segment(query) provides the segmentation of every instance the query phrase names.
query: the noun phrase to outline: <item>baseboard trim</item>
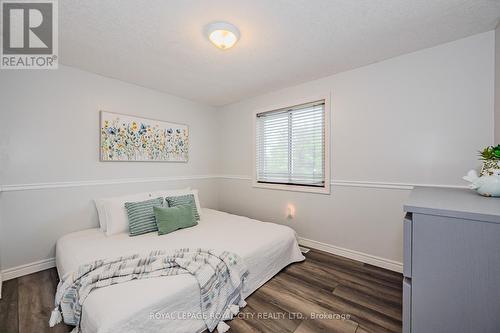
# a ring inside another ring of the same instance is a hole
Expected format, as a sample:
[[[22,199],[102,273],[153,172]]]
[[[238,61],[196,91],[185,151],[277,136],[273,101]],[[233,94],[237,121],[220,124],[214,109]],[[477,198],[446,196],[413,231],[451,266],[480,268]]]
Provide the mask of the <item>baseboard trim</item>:
[[[401,273],[403,270],[403,264],[395,261],[344,248],[301,237],[298,236],[299,244],[307,247],[323,251],[351,259]],[[2,271],[1,273],[2,277],[0,281],[6,281],[55,267],[56,265],[55,258],[50,258],[10,268]]]
[[[401,273],[403,272],[403,264],[399,262],[375,256],[361,252],[340,247],[305,238],[301,237],[298,237],[299,243],[301,245],[326,252],[330,253],[372,265]]]
[[[55,262],[55,258],[49,258],[38,261],[18,266],[7,269],[1,272],[2,280],[5,281],[17,278],[22,276],[27,275],[55,267],[56,266]]]

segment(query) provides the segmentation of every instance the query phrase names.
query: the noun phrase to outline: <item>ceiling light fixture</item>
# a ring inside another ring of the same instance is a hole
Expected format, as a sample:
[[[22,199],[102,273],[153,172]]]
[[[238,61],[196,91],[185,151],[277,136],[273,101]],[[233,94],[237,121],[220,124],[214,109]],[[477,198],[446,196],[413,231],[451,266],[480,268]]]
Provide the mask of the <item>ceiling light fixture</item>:
[[[233,47],[240,37],[240,33],[237,27],[229,23],[225,22],[216,22],[208,25],[206,30],[208,38],[217,48],[224,50]]]

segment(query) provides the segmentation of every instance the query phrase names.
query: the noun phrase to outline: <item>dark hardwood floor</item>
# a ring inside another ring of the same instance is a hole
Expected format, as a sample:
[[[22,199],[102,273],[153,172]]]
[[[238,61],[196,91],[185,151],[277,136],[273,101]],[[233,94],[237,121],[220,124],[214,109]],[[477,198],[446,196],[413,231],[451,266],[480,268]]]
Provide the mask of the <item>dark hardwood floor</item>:
[[[247,333],[251,332],[276,333],[284,332],[305,333],[328,332],[356,333],[401,332],[402,292],[402,275],[366,264],[318,251],[312,249],[306,256],[306,261],[290,265],[246,299],[248,304],[230,324],[232,333]],[[60,324],[49,330],[48,321],[53,305],[53,300],[58,278],[55,268],[4,282],[2,297],[0,304],[0,333],[16,333],[69,332],[71,327]]]

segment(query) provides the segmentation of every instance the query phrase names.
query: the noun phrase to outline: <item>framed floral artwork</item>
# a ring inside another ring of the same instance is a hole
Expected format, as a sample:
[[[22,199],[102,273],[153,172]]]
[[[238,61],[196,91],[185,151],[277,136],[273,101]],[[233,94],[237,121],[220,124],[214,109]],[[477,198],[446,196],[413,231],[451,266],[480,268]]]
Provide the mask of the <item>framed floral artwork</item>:
[[[173,162],[188,162],[189,140],[189,129],[187,125],[109,112],[105,111],[100,111],[100,161],[150,161]]]

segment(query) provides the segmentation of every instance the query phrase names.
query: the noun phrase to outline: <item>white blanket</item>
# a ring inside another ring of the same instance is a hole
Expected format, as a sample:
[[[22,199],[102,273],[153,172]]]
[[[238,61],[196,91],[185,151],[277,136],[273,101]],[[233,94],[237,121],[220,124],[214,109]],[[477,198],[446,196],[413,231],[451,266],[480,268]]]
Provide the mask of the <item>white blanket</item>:
[[[75,269],[80,265],[98,259],[137,253],[147,253],[153,248],[173,249],[185,247],[200,247],[227,250],[238,254],[246,261],[249,271],[244,294],[245,298],[288,264],[304,259],[298,248],[294,231],[286,226],[262,222],[213,210],[204,209],[203,217],[198,226],[161,236],[154,233],[133,237],[123,234],[107,237],[98,229],[91,229],[66,235],[57,242],[57,265],[60,276]],[[126,325],[128,330],[139,332],[201,332],[206,328],[202,319],[193,317],[193,314],[200,313],[199,288],[195,279],[190,274],[155,278],[148,280],[138,280],[111,286],[93,291],[86,300],[83,306],[81,328],[84,333],[97,333],[114,332]]]

